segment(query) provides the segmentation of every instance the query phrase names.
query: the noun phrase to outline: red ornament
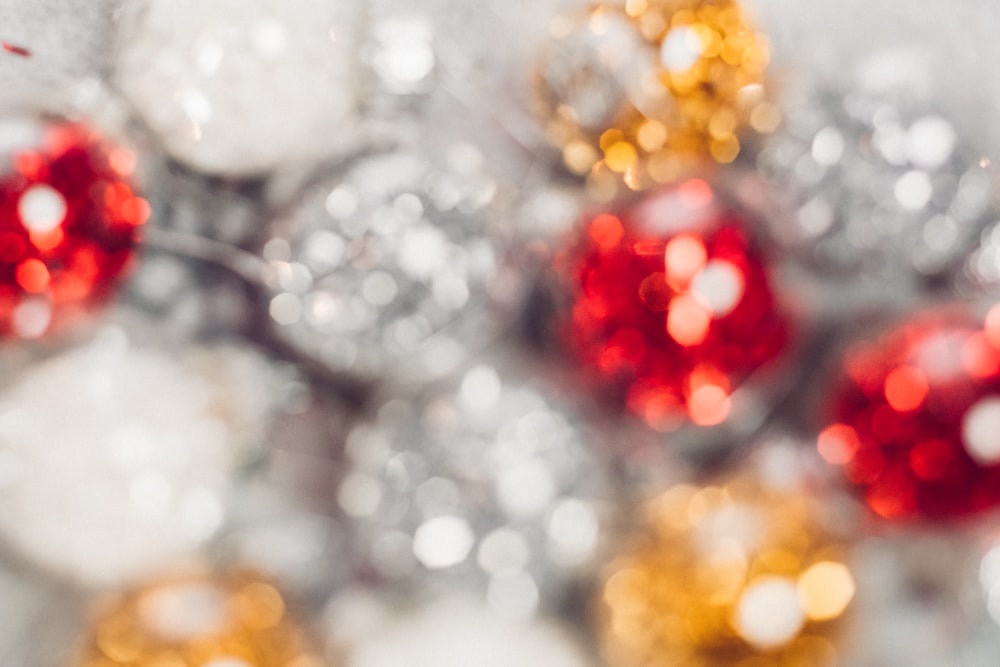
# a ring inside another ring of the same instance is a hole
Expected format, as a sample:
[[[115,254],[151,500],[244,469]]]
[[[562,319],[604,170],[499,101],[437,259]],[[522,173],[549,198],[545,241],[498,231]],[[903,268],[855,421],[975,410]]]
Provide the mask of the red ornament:
[[[665,431],[688,419],[702,426],[724,422],[731,411],[731,393],[750,373],[776,358],[788,347],[789,325],[779,310],[767,278],[764,260],[749,238],[747,219],[721,205],[709,184],[697,178],[654,194],[619,212],[598,215],[587,222],[581,245],[556,261],[574,287],[571,315],[563,328],[564,339],[582,363],[602,384],[620,391],[627,406],[654,427]]]
[[[114,282],[129,266],[139,235],[139,229],[149,216],[149,204],[135,193],[128,181],[135,165],[135,157],[124,149],[110,145],[87,127],[74,123],[44,123],[33,121],[8,121],[0,124],[0,311],[0,332],[27,338],[39,336],[49,329],[52,319],[62,317],[76,307],[106,296]]]
[[[843,363],[844,376],[830,404],[834,422],[818,435],[819,453],[830,463],[842,465],[848,479],[863,489],[866,502],[875,513],[887,518],[958,518],[1000,505],[1000,305],[992,310],[984,327],[964,312],[919,316],[874,342],[861,344],[848,352]]]

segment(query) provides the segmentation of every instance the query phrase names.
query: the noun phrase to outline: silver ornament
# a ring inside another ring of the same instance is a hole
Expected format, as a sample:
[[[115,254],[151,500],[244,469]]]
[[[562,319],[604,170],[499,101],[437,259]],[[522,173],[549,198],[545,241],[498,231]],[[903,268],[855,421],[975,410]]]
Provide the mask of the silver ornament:
[[[476,595],[485,595],[490,604],[505,615],[525,617],[557,598],[571,578],[591,564],[600,544],[604,495],[608,484],[594,454],[587,449],[586,434],[580,422],[549,397],[541,384],[503,380],[492,365],[478,365],[466,371],[457,385],[412,399],[396,398],[383,403],[370,420],[357,425],[348,435],[346,447],[349,467],[339,491],[339,504],[351,519],[361,558],[385,578],[421,585],[443,581],[463,586]]]
[[[488,309],[490,287],[496,275],[503,248],[489,233],[489,209],[498,187],[487,170],[482,154],[468,144],[441,145],[440,152],[403,148],[367,156],[350,165],[344,174],[323,180],[303,193],[295,209],[277,220],[262,253],[271,268],[272,277],[267,308],[275,334],[300,353],[335,372],[367,382],[386,376],[415,381],[441,375],[453,369],[472,348],[490,337]]]
[[[790,90],[784,103],[785,126],[768,139],[758,159],[758,167],[784,213],[767,215],[774,237],[813,267],[843,275],[875,277],[898,285],[949,274],[962,262],[995,205],[994,175],[960,127],[942,112],[918,76],[927,72],[920,63],[888,53],[865,61],[849,84],[829,86],[808,78]]]

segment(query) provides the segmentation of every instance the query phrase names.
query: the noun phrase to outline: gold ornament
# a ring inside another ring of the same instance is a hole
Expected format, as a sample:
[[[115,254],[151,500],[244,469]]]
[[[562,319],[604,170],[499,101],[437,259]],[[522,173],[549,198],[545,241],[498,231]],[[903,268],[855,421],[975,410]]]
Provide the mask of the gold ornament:
[[[306,631],[291,619],[284,599],[275,586],[263,577],[247,572],[223,576],[189,575],[162,581],[125,593],[98,614],[78,665],[82,667],[324,667],[325,663],[317,653],[311,652]]]
[[[553,40],[535,73],[537,110],[550,140],[561,149],[564,163],[570,171],[587,177],[592,194],[603,200],[615,195],[621,182],[634,191],[670,182],[704,165],[732,162],[741,150],[739,132],[748,125],[761,132],[773,131],[780,117],[777,108],[766,101],[763,85],[770,50],[765,38],[751,28],[736,0],[629,0],[622,6],[599,4],[579,19],[558,19],[552,26]]]
[[[833,635],[840,617],[854,596],[854,579],[844,560],[844,546],[823,528],[823,515],[813,497],[768,489],[743,478],[725,486],[676,487],[647,504],[643,534],[610,566],[599,600],[602,648],[612,667],[817,667],[836,663]]]

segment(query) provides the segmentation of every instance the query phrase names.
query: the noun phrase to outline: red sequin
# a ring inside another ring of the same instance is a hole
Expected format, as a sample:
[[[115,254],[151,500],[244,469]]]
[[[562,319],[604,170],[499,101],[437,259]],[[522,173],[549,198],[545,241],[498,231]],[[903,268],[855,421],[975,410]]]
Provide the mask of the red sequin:
[[[135,194],[128,180],[134,161],[125,150],[111,146],[86,127],[72,123],[49,124],[11,120],[4,136],[8,142],[0,146],[0,285],[0,332],[33,338],[48,330],[54,318],[62,318],[77,307],[107,295],[115,281],[127,268],[133,256],[140,228],[150,214],[147,202]]]
[[[969,515],[1000,504],[1000,348],[988,322],[985,328],[966,314],[920,315],[876,341],[857,346],[844,357],[844,373],[830,403],[832,422],[818,437],[819,453],[830,463],[842,465],[848,479],[861,487],[869,507],[884,518],[954,518]]]
[[[710,187],[704,181],[690,180],[676,188],[662,191],[616,214],[605,213],[588,220],[581,243],[557,259],[557,266],[574,288],[571,310],[562,332],[567,344],[600,383],[619,392],[627,406],[655,428],[669,429],[689,420],[702,425],[719,424],[729,416],[732,392],[750,373],[777,357],[787,348],[790,327],[778,308],[767,277],[763,258],[750,240],[745,219],[720,205]]]

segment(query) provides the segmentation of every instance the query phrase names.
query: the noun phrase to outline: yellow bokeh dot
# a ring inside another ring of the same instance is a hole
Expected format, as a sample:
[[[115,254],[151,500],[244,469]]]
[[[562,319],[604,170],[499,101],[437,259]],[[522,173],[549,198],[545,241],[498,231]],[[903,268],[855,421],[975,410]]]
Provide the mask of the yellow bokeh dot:
[[[837,562],[823,561],[810,566],[799,578],[798,585],[799,597],[806,615],[811,619],[817,621],[833,619],[841,615],[855,595],[855,585],[852,575],[846,566]]]
[[[634,145],[628,142],[622,141],[614,144],[608,147],[605,152],[605,162],[610,170],[617,173],[624,173],[635,164],[638,159],[638,153]]]

